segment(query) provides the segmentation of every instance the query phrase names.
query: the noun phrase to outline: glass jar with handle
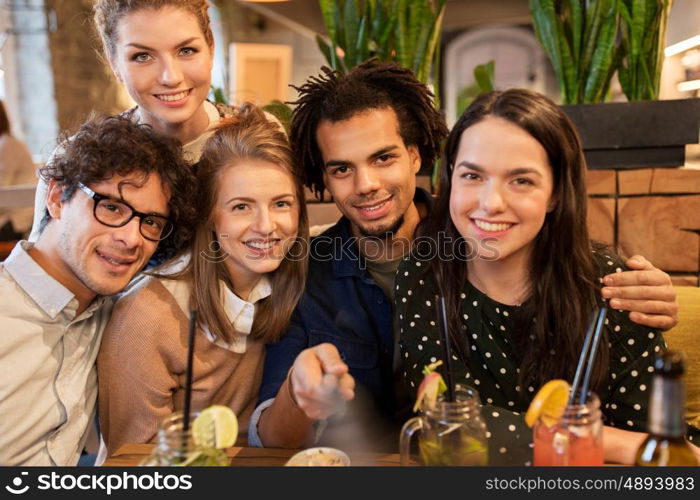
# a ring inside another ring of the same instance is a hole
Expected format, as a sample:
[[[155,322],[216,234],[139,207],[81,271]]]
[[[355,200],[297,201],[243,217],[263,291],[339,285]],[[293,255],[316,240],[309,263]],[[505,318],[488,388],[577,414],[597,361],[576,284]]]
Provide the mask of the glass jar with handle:
[[[445,401],[445,395],[440,396],[432,408],[424,405],[420,415],[407,421],[401,432],[400,443],[401,465],[411,465],[410,445],[412,436],[419,430],[418,445],[421,464],[427,466],[482,466],[488,463],[488,442],[486,425],[481,415],[481,406],[477,392],[472,388],[458,383],[455,387],[455,397],[453,402]]]
[[[145,466],[228,466],[230,462],[226,454],[225,450],[213,448],[197,446],[192,437],[192,427],[187,431],[183,431],[183,412],[176,412],[163,420],[157,432],[156,445],[151,455],[146,458],[140,465]],[[194,412],[189,415],[192,423],[200,412]]]

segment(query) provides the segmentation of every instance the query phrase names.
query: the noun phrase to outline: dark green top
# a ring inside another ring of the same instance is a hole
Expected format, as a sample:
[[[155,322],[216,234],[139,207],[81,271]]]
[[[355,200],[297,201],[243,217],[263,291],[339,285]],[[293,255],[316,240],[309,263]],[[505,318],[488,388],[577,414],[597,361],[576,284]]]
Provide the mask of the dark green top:
[[[482,412],[491,435],[489,445],[490,464],[528,465],[532,458],[532,431],[524,423],[524,414],[539,387],[519,387],[517,383],[521,354],[517,350],[513,329],[513,318],[518,306],[505,305],[492,300],[467,282],[461,297],[462,328],[469,341],[469,359],[465,360],[452,353],[452,370],[455,383],[465,383],[478,390],[483,405]],[[599,394],[604,424],[634,431],[646,432],[647,408],[651,388],[654,354],[667,347],[660,332],[632,322],[625,311],[608,310],[606,325],[610,348],[609,386],[604,394]],[[428,262],[410,257],[402,263],[397,272],[395,298],[400,330],[400,345],[404,376],[414,401],[418,386],[423,378],[422,370],[425,365],[443,358],[440,342],[441,335],[437,328],[434,298],[437,291],[433,273],[426,272]],[[625,268],[618,256],[608,252],[595,255],[601,267],[601,276]],[[692,437],[697,440],[699,430],[693,428]]]
[[[394,298],[394,286],[397,269],[402,261],[403,257],[395,260],[378,262],[365,258],[364,263],[370,275],[378,285],[393,302]]]

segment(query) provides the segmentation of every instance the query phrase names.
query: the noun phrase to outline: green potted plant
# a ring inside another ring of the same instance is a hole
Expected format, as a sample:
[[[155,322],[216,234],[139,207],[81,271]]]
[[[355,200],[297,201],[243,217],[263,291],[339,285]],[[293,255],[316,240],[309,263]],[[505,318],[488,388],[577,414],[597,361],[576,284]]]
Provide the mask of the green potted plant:
[[[672,0],[529,0],[535,30],[553,66],[560,85],[565,110],[575,123],[581,135],[589,168],[614,169],[653,167],[674,167],[684,164],[685,144],[697,142],[700,119],[700,99],[690,99],[658,101],[659,82],[663,59],[663,41]],[[607,96],[611,80],[616,71],[629,102],[623,103],[603,103]]]
[[[530,0],[530,8],[536,34],[551,62],[559,84],[564,104],[583,104],[603,102],[608,92],[610,82],[615,71],[619,55],[615,42],[619,25],[619,17],[618,0]]]
[[[618,76],[623,91],[630,101],[658,99],[661,73],[664,59],[664,44],[667,23],[673,0],[619,0],[619,8],[622,18],[620,34],[622,52],[624,55],[619,62]]]
[[[440,37],[445,7],[447,0],[318,0],[328,35],[327,39],[317,35],[317,43],[329,66],[336,71],[345,72],[373,57],[381,61],[395,61],[405,67],[412,69],[418,80],[432,86],[435,97],[435,105],[439,108]],[[424,166],[420,173],[431,176],[431,186],[436,186],[432,180],[438,178],[439,162],[432,166]]]
[[[330,67],[335,70],[346,72],[353,67],[373,57],[383,61],[398,61],[402,66],[412,69],[420,81],[432,84],[435,89],[439,88],[438,82],[440,53],[440,35],[446,0],[318,0],[328,34],[328,40],[317,35],[317,43]]]

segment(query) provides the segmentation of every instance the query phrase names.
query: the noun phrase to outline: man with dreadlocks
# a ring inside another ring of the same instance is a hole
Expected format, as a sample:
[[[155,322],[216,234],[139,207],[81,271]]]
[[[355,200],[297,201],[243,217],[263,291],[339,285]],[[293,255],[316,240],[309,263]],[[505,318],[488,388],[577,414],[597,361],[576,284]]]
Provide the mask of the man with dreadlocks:
[[[358,398],[391,420],[400,408],[394,390],[394,343],[392,316],[393,280],[398,265],[409,249],[415,228],[430,206],[431,198],[427,192],[416,188],[416,175],[422,166],[432,166],[439,154],[441,142],[449,131],[432,103],[432,96],[425,85],[416,80],[412,72],[392,63],[377,63],[373,61],[359,66],[343,77],[326,70],[325,75],[311,79],[299,89],[300,97],[293,117],[290,137],[298,163],[305,166],[307,185],[320,197],[327,188],[344,216],[337,224],[311,242],[309,284],[283,341],[268,347],[260,399],[265,409],[277,394],[284,395],[263,413],[259,428],[262,443],[268,446],[302,446],[312,431],[312,420],[324,419],[333,411],[333,404],[319,405],[318,398],[349,399],[354,396],[354,381],[358,382]],[[318,346],[312,351],[304,352],[296,362],[290,380],[284,381],[298,354],[310,346]],[[315,365],[321,368],[310,377],[306,367]]]
[[[430,194],[416,187],[416,175],[421,167],[431,168],[439,155],[441,142],[449,132],[440,115],[434,108],[430,90],[415,78],[412,72],[393,63],[369,61],[342,76],[324,67],[324,75],[310,78],[299,90],[300,95],[292,120],[290,137],[298,163],[304,166],[307,184],[320,198],[327,189],[343,215],[339,222],[311,242],[307,287],[284,338],[268,347],[258,407],[252,419],[248,437],[251,445],[278,447],[301,447],[323,436],[325,442],[346,448],[362,446],[377,449],[396,448],[399,425],[408,417],[408,403],[403,396],[403,381],[395,378],[399,364],[392,310],[394,277],[399,264],[409,251],[415,229],[432,204]],[[356,400],[344,413],[342,442],[330,438],[334,424],[326,430],[326,420],[352,399]],[[646,269],[662,282],[669,277],[646,263]],[[675,294],[671,295],[666,309],[672,317],[676,314]],[[348,432],[356,427],[360,420],[361,433]],[[627,284],[634,284],[626,272]],[[358,410],[358,400],[366,403]]]

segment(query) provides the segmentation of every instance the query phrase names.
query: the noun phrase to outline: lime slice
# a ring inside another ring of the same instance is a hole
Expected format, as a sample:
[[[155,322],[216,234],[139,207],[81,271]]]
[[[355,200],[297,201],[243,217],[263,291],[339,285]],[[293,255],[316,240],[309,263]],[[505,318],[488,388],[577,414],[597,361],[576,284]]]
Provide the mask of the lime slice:
[[[180,466],[189,466],[193,465],[196,460],[202,455],[201,451],[197,451],[189,453],[184,461],[178,464]]]
[[[213,405],[203,410],[200,414],[194,421],[192,427],[192,435],[194,442],[198,447],[207,448],[227,448],[233,446],[236,440],[238,433],[238,424],[236,416],[232,410],[228,407],[220,405]]]
[[[529,407],[525,416],[525,423],[532,428],[540,417],[549,426],[553,425],[563,414],[567,406],[570,388],[569,382],[561,379],[554,379],[542,386],[533,399]]]

